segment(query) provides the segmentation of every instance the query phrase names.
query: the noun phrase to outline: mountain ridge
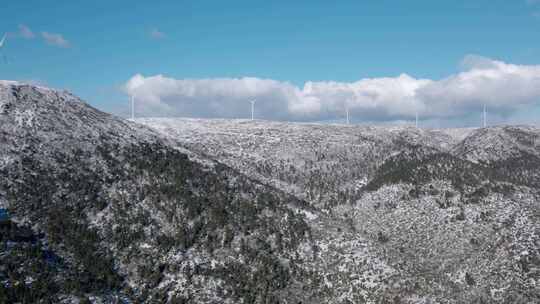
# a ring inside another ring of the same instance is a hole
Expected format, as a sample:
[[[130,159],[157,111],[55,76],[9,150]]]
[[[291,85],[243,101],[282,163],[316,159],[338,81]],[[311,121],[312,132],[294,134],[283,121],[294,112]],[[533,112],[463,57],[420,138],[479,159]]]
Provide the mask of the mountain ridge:
[[[438,130],[283,123],[255,121],[152,119],[127,121],[92,108],[70,93],[27,85],[0,83],[0,205],[11,213],[8,224],[0,229],[0,302],[43,301],[66,303],[340,303],[527,303],[539,301],[540,247],[540,188],[538,148],[525,140],[539,133],[537,128],[507,127],[467,130]],[[485,131],[498,141],[487,146],[481,139]]]
[[[5,99],[0,114],[2,157],[0,197],[10,212],[12,224],[31,228],[49,250],[61,257],[76,272],[81,268],[85,274],[73,277],[66,272],[56,273],[56,279],[44,279],[35,283],[21,284],[19,277],[23,275],[14,268],[7,271],[0,287],[0,296],[9,302],[23,297],[36,300],[40,286],[48,286],[47,298],[52,301],[73,302],[85,300],[109,302],[112,296],[127,301],[190,301],[203,302],[218,298],[226,302],[262,298],[276,298],[291,278],[290,269],[282,266],[279,259],[288,258],[299,244],[309,240],[309,228],[305,223],[300,200],[245,177],[224,165],[210,161],[194,162],[152,130],[93,109],[71,94],[24,85],[0,86]],[[15,255],[9,247],[2,247],[7,258]],[[275,275],[284,276],[273,284],[270,278]],[[13,283],[23,287],[13,290]],[[219,288],[226,293],[215,294]],[[227,277],[236,273],[234,280]],[[270,248],[282,248],[275,252]]]
[[[178,144],[207,154],[255,178],[259,178],[308,201],[312,205],[331,215],[324,223],[311,222],[320,254],[327,266],[321,267],[313,262],[312,266],[329,276],[342,279],[329,281],[318,288],[326,294],[326,301],[336,304],[338,298],[351,302],[438,303],[524,303],[539,301],[537,296],[540,253],[539,207],[540,195],[538,177],[540,147],[515,138],[537,138],[539,128],[523,126],[500,126],[483,129],[448,130],[427,130],[410,128],[291,124],[259,121],[189,120],[170,119],[139,119],[142,123],[168,136]],[[487,145],[482,139],[486,132],[493,141]],[[512,250],[500,249],[503,242]],[[524,241],[519,235],[528,235],[528,241]],[[504,279],[495,274],[504,273]]]

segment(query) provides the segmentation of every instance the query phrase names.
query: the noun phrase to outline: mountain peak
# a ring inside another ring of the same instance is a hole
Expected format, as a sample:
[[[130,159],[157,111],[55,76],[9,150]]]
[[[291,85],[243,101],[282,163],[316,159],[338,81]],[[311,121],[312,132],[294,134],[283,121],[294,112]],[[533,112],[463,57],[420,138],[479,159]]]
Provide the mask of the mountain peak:
[[[52,91],[68,93],[68,91],[66,90],[59,90],[42,85],[41,85],[34,83],[21,81],[7,80],[0,80],[0,88],[6,89],[13,88],[18,88],[25,87],[43,91]]]
[[[142,138],[152,142],[158,138],[155,133],[144,127],[96,109],[68,91],[60,90],[13,81],[1,81],[0,86],[0,128],[8,134],[17,135],[18,138],[26,138],[30,133],[40,135],[37,137],[52,143],[56,141],[69,139],[78,142],[80,138],[95,140],[105,136],[119,143],[130,143]]]
[[[14,81],[0,80],[0,111],[4,112],[8,110],[7,108],[17,108],[27,110],[41,106],[47,105],[49,107],[64,105],[67,102],[85,103],[81,99],[66,90],[59,90],[37,85],[22,82]]]

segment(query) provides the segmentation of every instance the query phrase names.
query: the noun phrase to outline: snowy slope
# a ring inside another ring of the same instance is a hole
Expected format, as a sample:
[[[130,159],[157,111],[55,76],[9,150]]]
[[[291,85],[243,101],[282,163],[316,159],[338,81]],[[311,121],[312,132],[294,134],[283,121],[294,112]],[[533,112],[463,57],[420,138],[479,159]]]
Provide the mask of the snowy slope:
[[[136,121],[149,126],[185,146],[218,159],[246,174],[313,202],[324,201],[328,203],[341,200],[346,192],[357,192],[373,175],[378,167],[389,156],[420,145],[435,152],[447,150],[457,141],[452,136],[437,130],[425,130],[407,127],[381,127],[305,124],[239,120],[211,120],[159,118],[137,119]]]
[[[1,99],[0,118],[0,199],[12,217],[9,230],[0,229],[0,261],[9,267],[0,267],[0,300],[9,302],[46,300],[52,302],[78,303],[85,299],[107,303],[119,298],[129,303],[158,302],[236,303],[271,297],[279,299],[283,293],[295,293],[291,286],[302,281],[280,262],[293,259],[300,245],[309,247],[310,229],[307,225],[305,203],[291,196],[245,177],[229,167],[198,156],[195,163],[155,132],[145,127],[96,110],[67,92],[15,83],[1,83],[0,88]],[[18,265],[20,248],[27,246],[30,238],[39,241],[44,253],[29,260],[28,268]],[[29,267],[49,262],[53,269]],[[22,229],[28,231],[28,238],[15,237]],[[300,267],[300,261],[290,261],[290,267]]]
[[[538,148],[529,141],[539,130],[526,127],[502,127],[483,129],[426,130],[407,127],[381,127],[305,124],[238,120],[142,119],[127,121],[99,111],[67,92],[10,82],[1,82],[0,95],[0,202],[12,216],[8,228],[0,227],[0,302],[33,302],[38,298],[52,302],[79,303],[86,300],[97,303],[308,303],[540,303],[540,212],[540,185]]]
[[[475,162],[491,162],[510,158],[517,157],[524,153],[540,156],[540,129],[530,126],[503,126],[501,127],[492,127],[484,129],[477,129],[455,146],[453,150],[454,154]]]
[[[426,130],[407,127],[379,127],[284,123],[260,121],[146,118],[137,120],[176,141],[180,145],[200,152],[225,163],[254,178],[269,183],[305,199],[328,215],[309,222],[318,248],[306,267],[310,273],[323,273],[325,278],[312,293],[329,303],[384,303],[506,303],[510,302],[531,303],[540,301],[540,269],[537,263],[540,259],[540,216],[538,212],[540,197],[540,169],[539,146],[534,144],[539,129],[523,126],[480,129],[454,129]]]

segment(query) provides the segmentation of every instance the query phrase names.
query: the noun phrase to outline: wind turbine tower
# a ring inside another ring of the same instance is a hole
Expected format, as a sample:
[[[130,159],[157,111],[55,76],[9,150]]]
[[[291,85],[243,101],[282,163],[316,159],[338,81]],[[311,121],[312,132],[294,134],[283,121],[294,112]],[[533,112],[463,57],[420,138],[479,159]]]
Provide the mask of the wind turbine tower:
[[[487,113],[486,104],[484,104],[483,111],[483,127],[486,128],[487,126]]]
[[[346,124],[348,125],[350,123],[349,120],[349,109],[350,108],[346,107]]]
[[[250,100],[251,106],[251,119],[253,122],[254,118],[254,108],[256,100]]]
[[[131,97],[131,119],[134,120],[135,118],[135,97],[133,94]]]

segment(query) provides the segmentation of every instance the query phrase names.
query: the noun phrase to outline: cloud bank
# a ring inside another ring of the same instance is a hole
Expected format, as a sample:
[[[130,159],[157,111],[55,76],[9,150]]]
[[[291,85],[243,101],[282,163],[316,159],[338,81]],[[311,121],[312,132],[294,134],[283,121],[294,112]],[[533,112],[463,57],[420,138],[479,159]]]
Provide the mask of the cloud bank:
[[[503,117],[525,108],[539,105],[540,97],[540,66],[515,65],[479,56],[469,55],[464,58],[461,64],[461,72],[439,80],[419,79],[404,73],[396,77],[368,78],[353,82],[343,82],[327,81],[317,82],[307,81],[302,88],[287,82],[249,77],[240,78],[176,79],[159,75],[146,77],[139,74],[135,75],[125,84],[124,89],[127,94],[136,96],[137,111],[145,116],[172,116],[218,118],[247,118],[250,114],[249,100],[256,99],[256,116],[262,119],[308,121],[334,120],[342,118],[347,108],[356,121],[383,122],[413,120],[417,111],[423,120],[446,119],[457,119],[477,114],[486,104],[490,113]]]

